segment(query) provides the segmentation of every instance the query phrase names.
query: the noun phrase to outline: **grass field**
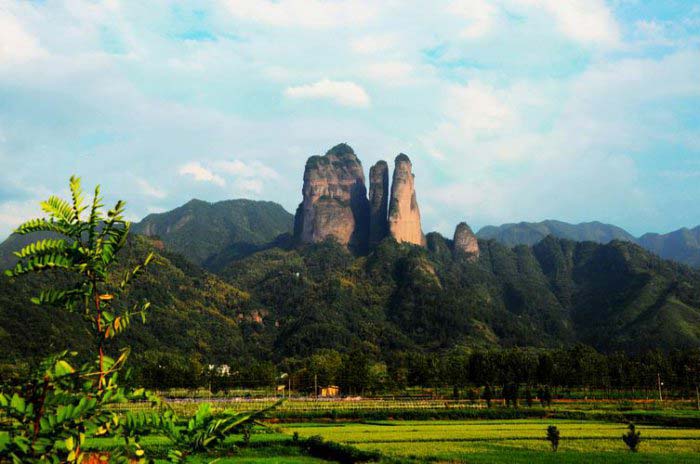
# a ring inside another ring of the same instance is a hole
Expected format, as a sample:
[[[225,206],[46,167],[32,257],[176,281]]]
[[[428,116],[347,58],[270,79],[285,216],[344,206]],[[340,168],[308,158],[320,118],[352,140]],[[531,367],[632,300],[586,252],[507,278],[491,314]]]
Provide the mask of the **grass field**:
[[[651,462],[698,463],[700,454],[700,429],[672,429],[652,426],[640,428],[643,440],[639,453],[633,454],[627,450],[621,438],[626,429],[624,424],[600,422],[584,422],[557,420],[519,420],[497,421],[482,420],[478,421],[383,421],[367,423],[325,424],[286,424],[282,430],[288,433],[297,432],[301,438],[319,435],[329,440],[354,446],[360,449],[378,451],[388,457],[402,460],[425,461],[518,463],[541,462]],[[553,453],[544,437],[547,425],[556,425],[560,430],[562,437],[558,453]]]
[[[672,401],[563,401],[550,408],[533,407],[507,408],[495,404],[493,408],[486,408],[484,404],[464,401],[383,399],[319,400],[298,398],[286,401],[271,412],[265,427],[258,427],[249,447],[241,447],[242,436],[231,436],[215,455],[194,457],[189,462],[209,462],[216,457],[219,462],[312,464],[330,461],[313,456],[329,456],[327,450],[315,451],[308,445],[310,437],[322,437],[325,443],[344,445],[346,452],[379,453],[381,462],[386,464],[434,462],[439,463],[641,463],[700,463],[700,413],[692,402]],[[250,411],[272,405],[274,398],[222,398],[211,401],[214,411]],[[629,420],[635,421],[642,436],[639,453],[630,453],[622,440]],[[169,444],[165,437],[149,436],[142,441],[150,455],[162,459],[166,455]],[[204,399],[169,400],[170,406],[184,416],[191,414]],[[548,425],[556,425],[561,433],[559,451],[554,454],[545,438]],[[94,450],[105,450],[115,445],[110,439],[92,439],[88,446]],[[131,404],[128,409],[148,408],[145,404]],[[351,459],[344,459],[340,462],[358,462]]]

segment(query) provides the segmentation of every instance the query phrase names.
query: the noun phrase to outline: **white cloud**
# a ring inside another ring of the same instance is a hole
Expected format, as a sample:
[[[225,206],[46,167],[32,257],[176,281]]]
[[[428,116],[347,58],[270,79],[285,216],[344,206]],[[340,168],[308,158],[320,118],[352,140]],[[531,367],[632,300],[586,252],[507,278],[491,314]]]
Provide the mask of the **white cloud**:
[[[468,39],[475,39],[483,36],[487,34],[492,30],[498,11],[491,1],[483,0],[453,0],[448,6],[448,12],[464,19],[466,19],[467,23],[460,32],[461,36]]]
[[[658,146],[685,146],[687,150],[697,150],[692,134],[672,108],[662,105],[665,101],[700,98],[700,81],[693,76],[700,75],[700,52],[681,52],[659,59],[626,59],[592,65],[587,71],[569,80],[563,87],[547,88],[544,82],[525,82],[497,89],[478,81],[449,89],[444,98],[443,117],[433,130],[423,137],[423,144],[428,153],[446,162],[430,165],[447,178],[421,195],[427,200],[439,204],[444,197],[452,200],[442,211],[452,210],[481,225],[516,220],[540,220],[550,218],[572,221],[598,220],[633,225],[642,216],[649,222],[663,218],[663,199],[649,191],[640,180],[640,160],[653,155]],[[677,171],[662,173],[663,177],[694,178],[694,173],[683,177]],[[438,223],[441,218],[425,217]]]
[[[181,166],[179,170],[179,174],[185,176],[192,176],[197,181],[210,182],[220,186],[224,186],[225,182],[223,178],[204,167],[199,162],[190,162]]]
[[[315,0],[223,0],[230,13],[241,20],[261,23],[273,26],[290,27],[297,27],[313,29],[322,29],[367,23],[377,15],[377,8],[374,2],[359,0],[337,0],[333,1]]]
[[[347,81],[335,81],[324,79],[315,83],[293,87],[288,87],[284,93],[288,98],[297,99],[329,99],[343,106],[356,107],[367,107],[370,103],[370,98],[366,91],[359,85],[353,82]]]
[[[6,201],[0,202],[0,242],[17,228],[21,224],[31,218],[43,216],[43,214],[39,205],[40,201],[38,198],[25,201]]]
[[[363,74],[367,77],[373,80],[379,81],[385,84],[394,85],[401,85],[411,83],[414,79],[414,66],[408,63],[397,61],[386,61],[388,62],[373,63],[366,66]]]
[[[136,183],[140,189],[145,195],[160,199],[164,199],[167,195],[165,191],[154,186],[146,180],[142,178],[137,178]]]
[[[612,12],[603,0],[515,0],[515,3],[541,8],[553,16],[561,33],[578,42],[614,45],[619,43],[621,35],[620,28]]]
[[[350,46],[353,51],[360,54],[375,54],[384,52],[396,46],[397,42],[396,36],[392,34],[369,34],[354,39],[350,42]]]
[[[30,60],[47,55],[46,51],[42,48],[37,38],[31,35],[20,23],[15,16],[0,8],[0,65],[4,62],[18,62]]]
[[[276,179],[280,177],[278,173],[273,169],[261,162],[256,160],[247,162],[240,160],[225,160],[214,163],[218,171],[238,177],[249,178]]]
[[[262,193],[263,189],[263,182],[259,179],[242,179],[235,182],[234,185],[240,189],[241,191],[249,193],[258,194]]]
[[[430,154],[439,159],[443,159],[447,157],[444,150],[456,150],[465,146],[465,142],[473,143],[478,140],[486,140],[494,135],[500,137],[516,124],[517,118],[515,110],[509,105],[507,95],[500,95],[498,91],[492,87],[479,81],[475,80],[463,86],[457,85],[450,87],[445,98],[443,119],[433,132],[423,138],[423,142]]]

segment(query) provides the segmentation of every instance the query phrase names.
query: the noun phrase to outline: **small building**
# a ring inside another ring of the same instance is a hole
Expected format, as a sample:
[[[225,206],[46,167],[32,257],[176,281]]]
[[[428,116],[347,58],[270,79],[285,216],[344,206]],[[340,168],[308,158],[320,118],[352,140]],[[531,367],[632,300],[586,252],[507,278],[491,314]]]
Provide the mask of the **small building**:
[[[321,388],[321,397],[338,397],[340,394],[340,388],[337,386],[329,386]]]

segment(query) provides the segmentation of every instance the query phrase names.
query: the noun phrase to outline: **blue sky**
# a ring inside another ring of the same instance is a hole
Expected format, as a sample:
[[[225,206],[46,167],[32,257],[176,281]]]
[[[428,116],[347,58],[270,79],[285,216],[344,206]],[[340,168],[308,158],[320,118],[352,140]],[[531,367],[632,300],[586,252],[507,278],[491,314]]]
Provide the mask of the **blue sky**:
[[[37,202],[53,192],[64,192],[70,174],[81,174],[87,187],[100,182],[109,200],[126,199],[131,219],[176,207],[194,197],[211,201],[243,197],[276,201],[292,212],[300,200],[304,160],[342,141],[353,145],[367,170],[372,163],[405,152],[412,158],[424,228],[449,234],[462,219],[477,229],[485,225],[553,218],[573,222],[596,220],[618,224],[636,234],[700,225],[700,0],[472,0],[436,1],[305,0],[135,1],[0,1],[0,237],[38,211]]]

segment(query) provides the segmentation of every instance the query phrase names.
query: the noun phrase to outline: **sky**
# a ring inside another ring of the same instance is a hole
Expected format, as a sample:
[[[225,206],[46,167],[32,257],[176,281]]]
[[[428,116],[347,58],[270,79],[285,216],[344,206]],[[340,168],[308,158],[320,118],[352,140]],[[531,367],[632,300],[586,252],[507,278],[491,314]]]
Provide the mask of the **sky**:
[[[304,160],[342,142],[351,144],[366,170],[380,158],[391,162],[400,151],[412,157],[424,231],[437,230],[450,236],[458,222],[467,221],[475,230],[489,224],[556,219],[575,223],[596,220],[616,224],[637,235],[700,225],[700,0],[456,0],[452,1],[372,0],[52,1],[0,0],[0,239],[21,222],[40,213],[38,202],[54,193],[66,194],[69,175],[80,175],[87,190],[100,183],[108,201],[125,199],[130,220],[171,209],[195,198],[210,201],[243,198],[277,201],[292,213],[300,201]]]

